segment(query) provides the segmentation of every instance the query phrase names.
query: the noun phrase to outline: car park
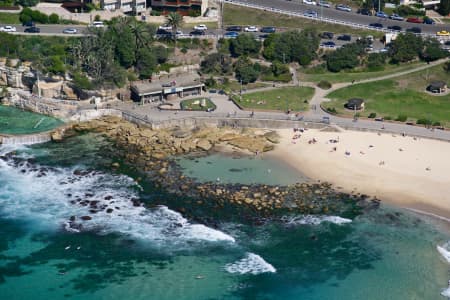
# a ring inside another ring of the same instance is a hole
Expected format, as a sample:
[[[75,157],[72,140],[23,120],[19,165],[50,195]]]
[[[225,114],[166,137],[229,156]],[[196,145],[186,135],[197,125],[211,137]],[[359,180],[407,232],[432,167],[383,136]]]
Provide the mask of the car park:
[[[319,0],[317,3],[318,6],[327,7],[325,8],[330,8],[331,6],[331,4],[329,2],[321,0]]]
[[[305,4],[312,5],[317,5],[317,3],[313,0],[303,0],[301,1]]]
[[[371,27],[376,28],[383,28],[383,25],[380,23],[372,23],[368,25]]]
[[[334,35],[334,33],[330,32],[324,32],[319,35],[319,36],[324,39],[333,39]]]
[[[244,31],[247,32],[258,32],[258,28],[255,26],[247,26],[249,27],[245,27]]]
[[[5,32],[14,32],[18,31],[16,29],[16,27],[8,25],[5,26],[1,27],[0,26],[0,31]]]
[[[260,32],[267,33],[274,33],[276,32],[276,28],[274,27],[268,26],[270,27],[262,27],[260,30]]]
[[[224,34],[224,38],[237,38],[239,35],[239,33],[234,31],[230,31],[232,32],[228,32]]]
[[[436,32],[436,35],[441,36],[449,36],[450,34],[450,32],[446,31],[447,30],[444,30]]]
[[[410,17],[409,19],[408,17],[406,21],[412,23],[421,23],[419,24],[423,23],[423,20],[419,18],[415,17]]]
[[[226,31],[234,31],[238,32],[242,31],[242,27],[240,26],[230,26],[226,28]]]
[[[400,26],[395,25],[393,26],[388,26],[387,28],[391,30],[397,31],[401,31],[402,29],[402,27]]]
[[[77,33],[77,29],[73,28],[67,28],[62,31],[64,34],[75,34]]]
[[[341,4],[337,4],[335,8],[338,10],[347,12],[351,12],[352,11],[351,7],[350,7],[347,5]]]
[[[24,29],[24,32],[29,33],[40,33],[40,28],[33,26],[32,27],[28,27]]]
[[[351,35],[343,34],[345,35],[341,35],[337,37],[337,40],[347,41],[351,41]]]
[[[399,21],[403,21],[405,19],[397,14],[391,14],[393,15],[389,16],[390,19]]]
[[[304,12],[303,15],[304,16],[313,18],[317,18],[318,17],[318,13],[316,11],[312,10],[308,10]]]
[[[406,29],[407,32],[415,33],[418,34],[422,32],[421,28],[417,27],[414,27]]]
[[[206,31],[208,29],[206,25],[204,24],[200,24],[193,27],[195,28],[192,29],[197,30],[201,30]]]
[[[385,13],[382,11],[378,11],[375,15],[376,17],[383,18],[388,18],[389,16]]]

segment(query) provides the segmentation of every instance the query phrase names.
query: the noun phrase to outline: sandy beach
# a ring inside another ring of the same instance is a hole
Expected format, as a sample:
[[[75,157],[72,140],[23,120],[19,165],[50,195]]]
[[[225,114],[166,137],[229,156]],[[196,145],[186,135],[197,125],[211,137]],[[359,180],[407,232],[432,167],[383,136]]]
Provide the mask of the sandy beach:
[[[420,210],[450,218],[450,143],[434,140],[382,133],[349,131],[329,132],[310,129],[303,132],[295,132],[291,129],[279,130],[281,142],[271,154],[286,161],[304,174],[314,179],[329,182],[347,192],[365,193],[371,196],[375,196],[385,202],[408,208]]]

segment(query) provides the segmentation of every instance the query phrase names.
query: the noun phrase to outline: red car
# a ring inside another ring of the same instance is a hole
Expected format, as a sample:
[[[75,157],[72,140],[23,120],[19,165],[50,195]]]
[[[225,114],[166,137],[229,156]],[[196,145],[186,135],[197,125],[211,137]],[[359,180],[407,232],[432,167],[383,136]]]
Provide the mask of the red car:
[[[419,18],[415,17],[410,17],[412,18],[407,18],[406,22],[407,20],[407,22],[416,23],[423,23],[423,20]]]

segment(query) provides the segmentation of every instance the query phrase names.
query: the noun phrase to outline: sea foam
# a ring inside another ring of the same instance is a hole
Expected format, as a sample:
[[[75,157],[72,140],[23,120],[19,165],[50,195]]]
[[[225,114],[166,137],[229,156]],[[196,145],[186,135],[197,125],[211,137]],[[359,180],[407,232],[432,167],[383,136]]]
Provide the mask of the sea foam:
[[[328,222],[340,225],[343,224],[350,223],[353,221],[350,219],[344,218],[337,216],[312,215],[304,215],[300,216],[286,216],[282,218],[282,221],[289,225],[293,226],[298,225],[318,225],[324,222]]]
[[[256,275],[263,273],[275,273],[276,269],[272,265],[268,263],[260,256],[256,254],[252,253],[247,253],[245,257],[233,263],[228,264],[224,267],[229,273],[250,274]]]
[[[213,229],[201,224],[192,224],[179,213],[172,210],[165,206],[158,206],[151,208],[147,208],[140,204],[138,200],[139,196],[137,192],[140,188],[132,178],[122,175],[115,175],[97,171],[90,171],[75,169],[39,166],[24,158],[15,156],[0,157],[0,185],[2,189],[0,195],[0,214],[4,217],[30,221],[35,225],[52,229],[64,228],[70,232],[87,231],[94,231],[101,234],[116,233],[132,238],[148,241],[159,244],[187,244],[193,241],[224,242],[236,242],[233,237],[223,232]]]
[[[445,260],[449,263],[450,263],[450,251],[448,250],[449,246],[449,241],[441,246],[437,245],[439,246],[436,247],[438,251]]]

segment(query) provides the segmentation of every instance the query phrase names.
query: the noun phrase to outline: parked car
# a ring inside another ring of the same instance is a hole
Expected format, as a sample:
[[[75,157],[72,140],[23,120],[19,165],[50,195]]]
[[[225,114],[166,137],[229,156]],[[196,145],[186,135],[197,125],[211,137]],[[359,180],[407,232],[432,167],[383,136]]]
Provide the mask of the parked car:
[[[388,29],[396,31],[401,31],[402,29],[402,27],[400,26],[395,25],[393,26],[388,26]]]
[[[318,17],[318,13],[316,11],[312,10],[308,10],[304,12],[303,15],[304,16],[313,18],[317,18]]]
[[[204,24],[200,24],[193,27],[195,28],[192,29],[197,30],[201,30],[206,31],[208,29],[206,25]]]
[[[168,32],[172,31],[172,26],[160,26],[159,25],[158,30],[162,30]]]
[[[375,15],[376,17],[383,18],[388,18],[389,16],[385,13],[382,11],[378,11]]]
[[[268,27],[262,27],[260,30],[260,32],[267,33],[275,33],[276,31],[276,27],[272,27],[270,26]]]
[[[417,34],[422,32],[421,28],[417,27],[414,27],[406,29],[407,32],[417,33]]]
[[[432,25],[436,23],[435,22],[433,19],[429,18],[424,18],[423,23],[426,24]]]
[[[330,32],[324,32],[319,35],[319,36],[324,39],[333,39],[334,35],[334,33]]]
[[[75,34],[77,33],[77,29],[73,28],[67,28],[62,31],[64,34]]]
[[[441,36],[449,36],[450,34],[450,32],[446,31],[447,30],[444,30],[436,32],[436,35]]]
[[[1,27],[0,26],[0,31],[3,32],[14,32],[18,31],[16,29],[16,27],[8,25],[5,26]]]
[[[351,35],[343,34],[345,35],[341,35],[337,37],[337,40],[347,41],[351,41]]]
[[[25,28],[24,32],[29,33],[40,33],[40,28],[33,26],[34,27],[29,27]]]
[[[204,35],[206,34],[205,31],[201,30],[194,30],[190,32],[190,35]]]
[[[366,47],[365,50],[366,52],[370,52],[374,51],[374,47],[371,45],[370,45]]]
[[[318,6],[327,7],[325,8],[330,8],[331,6],[331,4],[329,2],[321,0],[319,0],[317,3]]]
[[[27,22],[23,22],[22,25],[22,26],[27,27],[31,27],[35,26],[35,23],[32,21],[25,21]]]
[[[406,21],[412,23],[423,23],[423,20],[419,18],[415,17],[410,17],[409,19],[408,17]]]
[[[335,8],[338,10],[342,11],[351,12],[352,10],[350,6],[342,4],[337,4]]]
[[[258,32],[258,28],[255,26],[247,26],[249,27],[245,27],[244,31],[247,32]]]
[[[230,31],[232,32],[228,32],[224,34],[224,38],[237,38],[239,35],[239,33],[234,31]]]
[[[104,23],[101,21],[94,21],[90,26],[92,27],[101,28],[105,27]]]
[[[368,25],[371,27],[376,28],[383,28],[383,25],[380,23],[372,23]]]
[[[322,44],[321,42],[320,47],[327,48],[335,48],[336,46],[336,44],[332,41],[328,41],[323,43]]]
[[[371,10],[364,8],[360,9],[358,9],[357,13],[364,15],[371,16],[373,15]]]
[[[405,19],[397,14],[392,14],[389,18],[393,20],[402,21]]]
[[[317,5],[317,3],[313,0],[303,0],[301,1],[305,4],[312,5]]]
[[[240,26],[230,26],[226,28],[226,31],[234,31],[238,32],[242,31],[242,27]]]

